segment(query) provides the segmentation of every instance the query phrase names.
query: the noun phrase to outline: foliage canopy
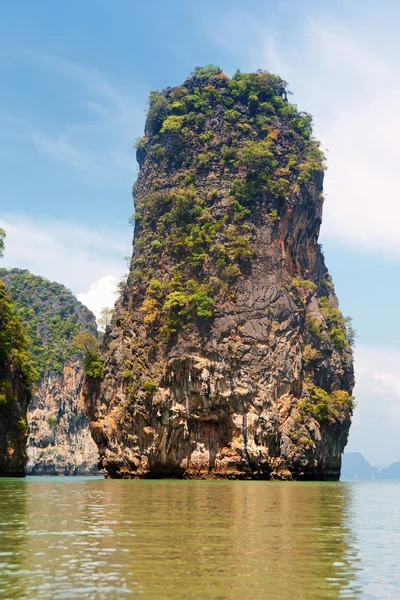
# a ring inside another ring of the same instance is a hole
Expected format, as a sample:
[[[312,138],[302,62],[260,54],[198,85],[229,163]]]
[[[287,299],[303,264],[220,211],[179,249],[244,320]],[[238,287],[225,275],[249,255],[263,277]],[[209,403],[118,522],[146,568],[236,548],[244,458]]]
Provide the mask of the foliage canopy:
[[[49,370],[61,370],[66,359],[77,353],[77,348],[74,342],[75,335],[82,330],[96,334],[96,323],[94,315],[83,305],[77,301],[73,294],[62,285],[32,274],[26,270],[13,269],[9,270],[0,269],[0,275],[5,281],[8,291],[13,298],[17,307],[18,316],[25,325],[29,342],[29,351],[33,365],[39,376]]]
[[[18,386],[24,394],[29,394],[37,375],[37,373],[30,363],[28,351],[28,341],[26,333],[17,312],[15,304],[7,292],[4,282],[0,279],[0,408],[5,408],[11,403],[17,400],[15,393],[17,388],[16,381],[18,382]]]
[[[142,298],[141,310],[145,324],[171,334],[194,321],[204,323],[213,317],[216,297],[227,299],[233,297],[236,281],[250,268],[254,250],[255,221],[259,211],[266,207],[270,228],[279,220],[283,202],[290,197],[292,203],[308,196],[308,188],[324,169],[324,158],[317,141],[312,137],[312,117],[288,102],[287,82],[266,71],[247,73],[237,72],[229,79],[217,65],[207,65],[195,68],[183,85],[151,93],[144,137],[136,141],[138,163],[144,172],[135,185],[135,213],[132,220],[137,232],[129,284],[145,292]],[[231,182],[221,189],[219,181]]]

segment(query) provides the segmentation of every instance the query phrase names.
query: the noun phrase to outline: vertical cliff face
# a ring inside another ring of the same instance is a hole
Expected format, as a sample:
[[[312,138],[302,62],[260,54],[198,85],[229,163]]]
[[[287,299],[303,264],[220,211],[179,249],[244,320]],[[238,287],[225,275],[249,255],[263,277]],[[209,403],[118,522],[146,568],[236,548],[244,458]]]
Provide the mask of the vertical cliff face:
[[[16,313],[16,309],[10,297],[6,291],[4,283],[0,279],[0,476],[23,476],[27,459],[26,444],[28,430],[26,418],[27,407],[30,400],[33,383],[36,374],[29,364],[27,349],[27,338],[21,322]]]
[[[83,390],[84,376],[80,357],[67,360],[61,372],[49,371],[40,381],[30,403],[27,417],[29,428],[27,473],[35,475],[85,475],[97,473],[98,452],[89,430],[88,422],[84,409]]]
[[[6,383],[9,393],[13,396],[12,400],[8,400],[7,405],[0,408],[0,477],[23,477],[25,474],[25,467],[27,460],[27,456],[26,447],[28,426],[27,428],[26,413],[30,397],[26,392],[22,390],[18,382],[19,376],[13,369],[6,373],[2,383]]]
[[[14,300],[19,316],[26,326],[30,357],[38,375],[28,410],[24,414],[30,429],[29,437],[25,426],[25,443],[27,437],[29,461],[27,467],[27,474],[61,474],[68,475],[97,473],[98,454],[97,449],[91,437],[83,402],[82,389],[84,377],[81,358],[77,355],[78,350],[74,341],[76,334],[83,331],[96,335],[96,323],[94,315],[83,305],[62,285],[32,274],[25,270],[13,269],[9,270],[1,269],[0,274]]]
[[[161,476],[191,477],[339,479],[342,454],[350,428],[353,398],[352,333],[338,307],[337,298],[318,243],[323,203],[323,156],[312,134],[310,117],[287,102],[286,83],[267,72],[237,74],[230,80],[218,68],[197,69],[183,85],[151,94],[144,138],[138,141],[139,176],[134,188],[135,230],[130,274],[103,343],[103,381],[99,387],[90,382],[87,406],[92,432],[99,448],[102,464],[112,477]]]

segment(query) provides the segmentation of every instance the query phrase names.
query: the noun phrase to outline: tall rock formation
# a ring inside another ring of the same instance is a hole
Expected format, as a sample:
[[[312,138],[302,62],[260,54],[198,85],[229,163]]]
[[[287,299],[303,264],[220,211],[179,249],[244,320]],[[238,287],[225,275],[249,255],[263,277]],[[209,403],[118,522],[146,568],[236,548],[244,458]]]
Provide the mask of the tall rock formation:
[[[83,379],[82,361],[74,344],[75,335],[82,330],[97,335],[95,316],[83,305],[62,285],[32,274],[28,271],[16,269],[6,270],[0,268],[0,275],[3,279],[18,308],[18,314],[25,324],[29,340],[29,351],[38,376],[27,413],[27,420],[29,428],[27,473],[38,475],[64,475],[93,474],[97,473],[98,451],[91,436],[83,402]]]
[[[230,79],[216,67],[197,68],[183,85],[151,94],[144,136],[136,143],[140,174],[134,187],[135,227],[130,274],[103,342],[103,380],[88,382],[87,407],[93,436],[99,447],[101,463],[111,477],[263,478],[337,479],[352,417],[353,398],[352,331],[341,314],[318,241],[323,202],[323,155],[312,135],[311,118],[288,102],[286,82],[268,72],[238,73]]]

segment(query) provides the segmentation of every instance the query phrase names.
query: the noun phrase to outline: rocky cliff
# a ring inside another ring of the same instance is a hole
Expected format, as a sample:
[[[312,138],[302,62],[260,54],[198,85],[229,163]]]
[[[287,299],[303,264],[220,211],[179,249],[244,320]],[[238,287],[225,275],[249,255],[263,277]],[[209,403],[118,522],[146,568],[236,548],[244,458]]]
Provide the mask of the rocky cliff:
[[[318,241],[323,205],[323,155],[312,135],[311,117],[287,101],[287,84],[267,71],[247,74],[237,73],[230,79],[216,67],[197,68],[182,86],[151,93],[144,137],[136,142],[140,174],[134,187],[135,227],[130,274],[103,342],[103,381],[88,381],[87,406],[92,432],[99,449],[101,462],[110,477],[263,478],[337,479],[352,417],[353,398],[352,331],[340,310]]]
[[[62,285],[32,274],[28,271],[16,269],[6,270],[0,268],[0,274],[15,302],[20,319],[24,322],[27,331],[29,352],[38,376],[26,416],[29,431],[27,474],[69,475],[97,473],[98,452],[90,434],[83,401],[82,388],[84,376],[82,368],[82,358],[78,356],[79,349],[75,346],[75,336],[83,331],[96,336],[96,323],[94,315],[83,305]]]
[[[27,474],[38,475],[85,475],[97,473],[98,452],[89,430],[88,421],[84,410],[83,389],[84,375],[82,369],[82,360],[79,357],[67,360],[61,371],[50,371],[43,376],[30,402],[28,413],[28,421],[29,429]]]
[[[24,329],[18,317],[14,303],[6,291],[4,282],[0,279],[0,476],[24,476],[27,457],[26,450],[26,444],[28,429],[26,417],[27,407],[30,400],[34,379],[36,374],[29,363],[27,348],[28,343]]]

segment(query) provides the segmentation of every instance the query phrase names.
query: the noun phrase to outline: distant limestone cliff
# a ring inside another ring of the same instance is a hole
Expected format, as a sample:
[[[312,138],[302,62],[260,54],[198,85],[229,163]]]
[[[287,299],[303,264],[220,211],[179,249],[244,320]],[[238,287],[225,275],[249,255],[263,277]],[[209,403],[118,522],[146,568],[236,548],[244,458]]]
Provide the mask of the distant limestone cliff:
[[[37,378],[26,416],[29,433],[27,440],[28,463],[26,470],[27,474],[70,475],[97,473],[98,452],[90,433],[83,400],[83,384],[84,376],[81,357],[74,343],[75,335],[83,330],[97,335],[95,316],[62,285],[32,274],[28,271],[16,269],[0,269],[0,275],[13,299],[19,317],[26,328],[30,358],[37,372]]]
[[[134,243],[129,275],[103,342],[103,377],[88,381],[87,406],[92,433],[99,449],[101,462],[110,477],[260,478],[337,480],[351,422],[353,403],[352,329],[341,313],[318,240],[323,204],[323,155],[312,134],[311,117],[287,101],[287,83],[267,72],[239,73],[229,79],[220,69],[210,66],[196,69],[182,85],[151,93],[144,137],[136,142],[140,173],[134,188]]]
[[[97,473],[98,452],[89,430],[88,421],[85,413],[83,393],[84,387],[84,375],[80,358],[67,359],[60,371],[49,371],[42,376],[38,389],[34,394],[28,410],[28,419],[30,431],[28,441],[28,456],[27,473],[33,475],[43,474],[50,475],[88,475]]]

